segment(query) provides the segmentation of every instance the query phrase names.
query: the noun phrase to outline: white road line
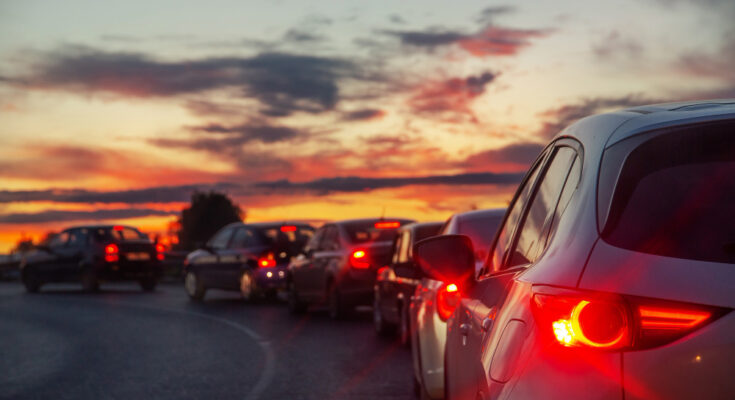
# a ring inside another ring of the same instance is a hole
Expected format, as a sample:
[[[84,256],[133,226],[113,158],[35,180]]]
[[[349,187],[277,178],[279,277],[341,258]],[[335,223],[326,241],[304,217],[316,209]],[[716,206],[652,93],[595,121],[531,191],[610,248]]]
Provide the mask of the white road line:
[[[244,398],[247,400],[257,400],[273,380],[275,373],[275,365],[276,359],[275,352],[272,347],[270,341],[263,340],[254,330],[230,320],[202,313],[189,311],[157,307],[132,303],[115,301],[114,305],[121,305],[129,307],[147,309],[156,311],[181,314],[194,316],[216,322],[226,325],[247,335],[260,346],[265,356],[264,367],[260,376],[256,383]]]

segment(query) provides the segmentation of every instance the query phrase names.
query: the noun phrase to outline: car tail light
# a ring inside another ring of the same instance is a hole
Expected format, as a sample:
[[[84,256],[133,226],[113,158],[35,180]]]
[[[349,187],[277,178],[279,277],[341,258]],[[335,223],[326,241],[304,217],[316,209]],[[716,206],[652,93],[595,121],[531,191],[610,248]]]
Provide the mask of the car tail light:
[[[280,227],[280,231],[283,232],[294,232],[298,229],[297,228],[296,226],[289,225],[285,225]]]
[[[123,226],[117,225],[113,227],[113,230],[117,231],[121,231],[125,228]]]
[[[637,350],[664,345],[680,338],[712,321],[717,314],[722,315],[723,311],[714,308],[648,299],[630,298],[614,295],[560,290],[556,293],[551,293],[547,290],[542,293],[535,293],[532,302],[532,309],[542,331],[547,333],[558,344],[565,347],[577,347],[610,350],[632,349]]]
[[[276,265],[276,261],[273,253],[267,253],[267,254],[259,258],[257,262],[258,266],[259,267],[263,268],[270,267],[275,267]]]
[[[400,222],[396,221],[379,221],[374,224],[374,227],[378,229],[392,229],[399,228],[400,226]]]
[[[165,259],[165,254],[164,254],[166,249],[164,245],[159,243],[155,245],[156,251],[156,256],[157,260],[162,261]]]
[[[119,259],[119,249],[117,245],[113,243],[114,244],[110,244],[106,245],[104,258],[106,262],[117,262]]]
[[[360,269],[367,269],[370,267],[370,263],[367,257],[367,251],[359,249],[361,250],[356,250],[351,253],[350,258],[350,263],[353,268]]]
[[[437,313],[442,320],[445,321],[451,316],[458,304],[460,296],[459,289],[456,284],[451,283],[442,286],[438,289],[436,297],[436,307]]]

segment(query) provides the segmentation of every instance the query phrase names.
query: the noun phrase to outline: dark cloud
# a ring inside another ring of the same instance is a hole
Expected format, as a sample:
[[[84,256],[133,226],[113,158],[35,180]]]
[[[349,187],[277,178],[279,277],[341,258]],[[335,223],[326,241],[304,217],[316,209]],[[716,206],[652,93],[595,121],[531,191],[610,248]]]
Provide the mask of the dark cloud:
[[[389,20],[391,23],[398,24],[405,24],[406,22],[406,20],[401,16],[397,14],[393,14],[389,16]]]
[[[130,43],[134,43],[142,41],[142,39],[138,37],[129,35],[110,34],[100,35],[100,39],[104,41]]]
[[[365,108],[367,109],[362,109],[344,113],[342,119],[346,121],[358,121],[375,119],[382,118],[387,113],[383,110],[379,109]]]
[[[443,175],[412,177],[388,177],[384,178],[346,177],[326,178],[303,182],[292,182],[288,180],[255,183],[254,188],[276,191],[293,192],[314,192],[318,194],[327,194],[333,192],[356,192],[387,188],[393,188],[416,185],[505,185],[518,183],[524,174],[517,173],[498,173],[485,172],[481,173],[468,173],[453,175]]]
[[[286,32],[284,36],[284,40],[291,43],[302,44],[322,42],[326,40],[325,36],[318,35],[304,30],[296,29],[291,29]]]
[[[220,124],[212,123],[207,125],[192,127],[192,130],[200,132],[223,134],[227,138],[232,138],[238,144],[244,144],[253,141],[259,141],[265,143],[269,143],[285,141],[301,136],[306,136],[307,132],[284,126],[277,126],[260,123],[246,123],[241,125],[231,126],[224,126]]]
[[[88,211],[50,210],[34,213],[20,213],[0,214],[0,224],[4,223],[9,224],[28,224],[58,222],[87,221],[92,221],[113,220],[144,217],[155,216],[164,216],[177,215],[179,212],[171,211],[165,211],[150,209],[142,209],[129,208],[125,209],[108,209]]]
[[[31,88],[76,91],[86,93],[103,92],[132,97],[154,97],[183,95],[224,88],[240,88],[242,97],[256,98],[261,104],[261,113],[272,116],[285,116],[298,111],[317,113],[332,110],[340,99],[339,84],[343,79],[368,79],[362,68],[351,62],[335,58],[279,53],[262,53],[255,56],[242,58],[206,58],[197,60],[174,62],[160,62],[140,53],[106,52],[83,47],[68,47],[58,52],[42,55],[42,61],[34,66],[28,75],[13,78],[12,83]]]
[[[500,164],[509,164],[524,168],[531,164],[544,148],[544,144],[529,142],[515,143],[500,148],[487,150],[471,155],[464,160],[460,165],[467,168],[488,169],[489,165],[494,167]]]
[[[167,203],[186,202],[190,200],[191,193],[197,190],[201,191],[210,190],[228,191],[238,189],[238,185],[227,183],[212,184],[165,186],[118,191],[95,191],[83,189],[59,189],[18,191],[0,190],[0,203],[50,202],[65,203],[86,203],[90,204],[101,203],[105,204],[120,203],[132,204],[155,203]]]
[[[643,44],[638,40],[632,37],[628,37],[621,33],[617,30],[613,30],[606,35],[599,41],[592,45],[593,54],[604,61],[608,61],[616,59],[629,60],[636,60],[645,55]]]
[[[439,47],[450,45],[457,45],[475,57],[500,56],[509,56],[514,55],[521,49],[530,45],[532,39],[544,37],[549,34],[549,30],[507,28],[491,25],[474,34],[457,31],[436,28],[420,31],[407,31],[386,30],[381,33],[398,38],[401,43],[408,46],[433,50]]]
[[[414,113],[435,117],[444,118],[446,113],[468,117],[472,122],[476,122],[476,118],[470,107],[472,100],[485,92],[487,86],[496,78],[497,74],[488,71],[476,76],[469,76],[465,78],[454,78],[439,82],[430,83],[421,88],[409,100],[409,105]]]
[[[514,6],[504,5],[499,6],[493,6],[483,9],[477,19],[477,22],[488,25],[494,22],[497,17],[503,15],[515,12],[516,8]]]

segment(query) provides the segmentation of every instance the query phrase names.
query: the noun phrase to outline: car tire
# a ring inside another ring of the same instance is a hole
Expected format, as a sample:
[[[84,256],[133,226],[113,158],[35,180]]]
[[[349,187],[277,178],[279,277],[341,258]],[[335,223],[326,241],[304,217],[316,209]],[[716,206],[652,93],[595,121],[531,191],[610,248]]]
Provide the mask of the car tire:
[[[36,270],[34,269],[26,267],[22,274],[22,282],[25,288],[28,293],[38,293],[42,285],[42,282]]]
[[[156,278],[154,277],[148,277],[140,280],[139,283],[141,287],[142,290],[146,292],[153,292],[155,289],[158,283]]]
[[[90,266],[83,268],[81,280],[82,286],[83,291],[89,293],[97,292],[99,289],[99,283],[96,271]]]
[[[190,271],[186,273],[184,280],[184,287],[190,299],[196,301],[202,301],[206,293],[206,289],[201,282],[198,277],[196,273]]]
[[[303,302],[299,299],[298,293],[293,283],[289,283],[287,295],[288,299],[288,309],[290,313],[294,315],[304,313],[307,309],[307,304]]]
[[[410,348],[411,342],[410,322],[408,312],[408,306],[404,303],[402,303],[401,308],[401,319],[399,327],[399,336],[400,344],[405,347]]]
[[[327,298],[328,312],[331,319],[336,320],[340,320],[345,318],[348,314],[349,309],[347,308],[344,300],[339,290],[333,282],[329,287]]]
[[[258,298],[258,291],[256,285],[256,283],[251,271],[246,271],[241,275],[240,282],[240,291],[242,298],[246,301],[251,302],[255,302]]]
[[[385,321],[380,304],[380,295],[378,290],[376,290],[374,295],[373,310],[373,325],[376,333],[380,336],[388,336],[394,332],[395,327],[391,324]]]

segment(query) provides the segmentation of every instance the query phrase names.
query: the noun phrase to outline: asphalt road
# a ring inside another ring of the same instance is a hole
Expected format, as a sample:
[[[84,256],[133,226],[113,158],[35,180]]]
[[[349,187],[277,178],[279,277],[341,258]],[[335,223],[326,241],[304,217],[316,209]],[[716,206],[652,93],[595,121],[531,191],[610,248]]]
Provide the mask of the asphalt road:
[[[133,399],[146,398],[179,399],[412,399],[410,352],[392,340],[375,337],[368,311],[346,321],[331,321],[324,311],[292,317],[281,303],[246,304],[234,293],[210,291],[202,304],[189,302],[180,284],[163,284],[154,293],[142,293],[135,284],[103,285],[101,293],[85,295],[74,285],[49,285],[39,294],[26,294],[18,282],[0,282],[0,399]]]

